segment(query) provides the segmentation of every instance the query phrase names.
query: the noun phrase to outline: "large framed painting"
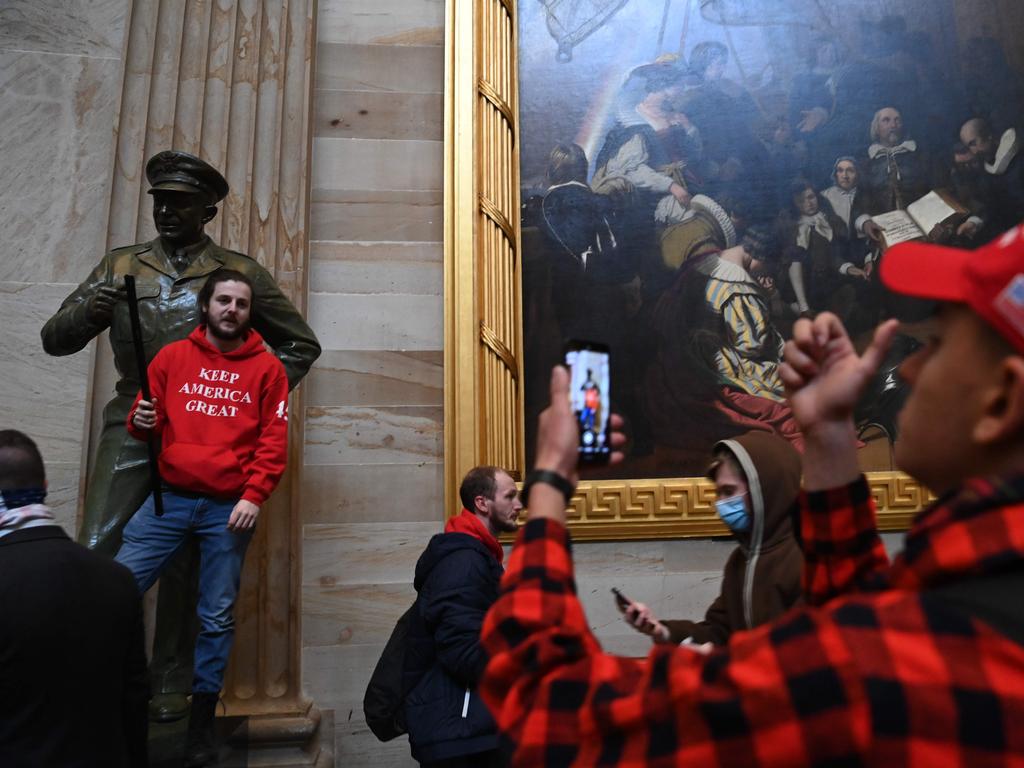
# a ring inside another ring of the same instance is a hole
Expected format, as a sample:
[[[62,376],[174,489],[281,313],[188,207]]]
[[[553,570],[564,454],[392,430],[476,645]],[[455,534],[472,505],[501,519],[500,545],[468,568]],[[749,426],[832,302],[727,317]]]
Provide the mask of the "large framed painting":
[[[640,538],[724,533],[713,511],[713,487],[702,478],[715,442],[752,429],[770,431],[801,447],[777,374],[781,350],[795,319],[827,311],[837,313],[860,344],[887,315],[905,319],[904,331],[857,409],[856,421],[883,528],[903,528],[929,493],[894,468],[899,449],[898,411],[906,392],[897,374],[900,362],[917,349],[929,308],[887,294],[876,277],[887,247],[913,237],[972,248],[1024,217],[1024,210],[1000,193],[1001,173],[1015,160],[1023,107],[1024,25],[1004,0],[451,0],[447,32],[445,252],[446,256],[446,463],[449,490],[471,465],[487,461],[520,472],[531,461],[537,415],[547,402],[547,378],[569,339],[595,341],[611,349],[610,388],[613,407],[626,418],[629,441],[625,463],[586,474],[571,508],[576,538]]]

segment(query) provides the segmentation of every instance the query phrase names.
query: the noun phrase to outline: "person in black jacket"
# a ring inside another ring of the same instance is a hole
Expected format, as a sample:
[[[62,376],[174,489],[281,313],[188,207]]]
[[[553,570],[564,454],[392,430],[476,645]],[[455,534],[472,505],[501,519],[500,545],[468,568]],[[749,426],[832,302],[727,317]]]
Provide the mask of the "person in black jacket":
[[[428,768],[486,768],[504,765],[497,748],[497,730],[493,719],[475,690],[487,660],[479,639],[484,616],[497,597],[504,553],[497,535],[517,530],[516,520],[522,507],[515,482],[508,473],[491,465],[472,468],[461,483],[460,496],[464,508],[459,516],[449,519],[444,532],[433,537],[416,565],[414,586],[418,593],[403,675],[409,692],[405,699],[406,722],[413,757]]]
[[[45,504],[46,486],[44,465],[34,441],[17,430],[0,430],[0,739],[0,764],[6,768],[144,768],[147,764],[147,705],[149,690],[141,601],[129,569],[72,541],[55,522],[53,513]],[[89,695],[90,707],[81,706],[84,694]]]

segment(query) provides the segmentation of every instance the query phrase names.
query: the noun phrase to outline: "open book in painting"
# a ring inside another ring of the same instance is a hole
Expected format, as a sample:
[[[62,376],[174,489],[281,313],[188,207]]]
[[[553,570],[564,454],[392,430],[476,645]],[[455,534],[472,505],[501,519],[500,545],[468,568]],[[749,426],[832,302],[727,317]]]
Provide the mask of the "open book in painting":
[[[908,206],[905,210],[896,210],[886,213],[872,216],[871,220],[882,229],[886,248],[902,242],[918,239],[925,239],[935,226],[942,224],[955,227],[967,219],[969,212],[954,198],[944,190],[933,190]]]

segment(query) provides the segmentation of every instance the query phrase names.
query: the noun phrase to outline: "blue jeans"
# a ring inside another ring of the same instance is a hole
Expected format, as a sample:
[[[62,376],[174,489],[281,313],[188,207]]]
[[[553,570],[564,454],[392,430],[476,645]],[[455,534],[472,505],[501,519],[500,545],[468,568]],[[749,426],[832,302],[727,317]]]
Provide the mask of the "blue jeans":
[[[229,531],[226,526],[236,502],[178,495],[171,491],[163,491],[162,496],[164,515],[156,517],[152,493],[126,525],[123,532],[123,543],[115,558],[132,571],[141,594],[145,593],[155,582],[169,562],[192,534],[199,541],[200,557],[198,613],[200,629],[195,646],[193,692],[219,694],[223,686],[224,673],[232,643],[234,627],[233,608],[239,589],[241,570],[252,530],[239,533]]]

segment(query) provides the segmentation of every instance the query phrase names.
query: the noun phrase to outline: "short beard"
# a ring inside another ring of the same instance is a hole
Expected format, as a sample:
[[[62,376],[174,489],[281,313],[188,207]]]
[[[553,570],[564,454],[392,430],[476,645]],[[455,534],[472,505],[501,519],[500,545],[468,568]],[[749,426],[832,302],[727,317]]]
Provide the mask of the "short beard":
[[[216,338],[226,341],[232,341],[246,335],[249,331],[251,326],[251,322],[246,322],[245,324],[239,325],[233,330],[228,332],[222,331],[217,325],[209,324],[207,326],[209,333]]]
[[[492,525],[497,529],[499,533],[511,533],[518,530],[518,525],[515,521],[498,520],[496,521],[492,521]]]

